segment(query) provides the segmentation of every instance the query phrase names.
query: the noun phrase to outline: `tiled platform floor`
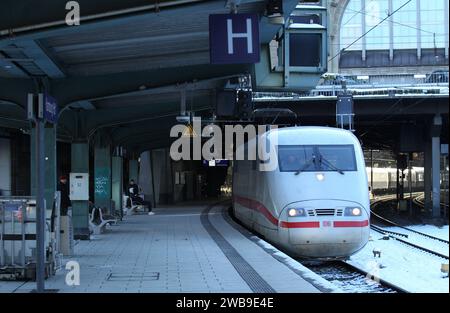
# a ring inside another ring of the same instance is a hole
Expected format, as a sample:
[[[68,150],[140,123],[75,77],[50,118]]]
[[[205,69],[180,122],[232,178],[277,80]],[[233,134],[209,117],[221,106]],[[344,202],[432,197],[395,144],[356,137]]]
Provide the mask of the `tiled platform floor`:
[[[116,226],[112,226],[104,233],[89,241],[77,241],[74,257],[64,259],[63,268],[54,276],[46,281],[46,289],[56,289],[60,292],[252,292],[250,285],[242,277],[202,224],[201,215],[207,204],[157,208],[153,211],[157,214],[152,216],[144,215],[127,216]],[[257,273],[275,292],[320,292],[317,288],[297,274],[287,266],[273,257],[258,245],[233,227],[222,215],[223,205],[219,205],[212,208],[207,217],[210,223],[234,249]],[[68,286],[64,280],[68,271],[64,269],[64,263],[70,260],[74,260],[80,263],[80,286]],[[35,286],[34,282],[8,282],[0,281],[0,292],[30,292]]]

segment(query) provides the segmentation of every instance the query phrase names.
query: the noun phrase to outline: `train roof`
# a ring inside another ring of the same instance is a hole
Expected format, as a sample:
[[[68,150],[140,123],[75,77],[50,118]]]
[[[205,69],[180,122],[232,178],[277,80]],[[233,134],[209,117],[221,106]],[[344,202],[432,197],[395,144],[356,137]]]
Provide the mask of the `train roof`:
[[[270,142],[274,143],[276,145],[308,145],[325,144],[332,145],[347,144],[360,146],[359,140],[357,138],[353,133],[347,130],[332,127],[314,126],[297,126],[293,127],[285,127],[272,129],[258,136],[262,140],[268,138]],[[256,138],[253,139],[242,145],[237,147],[237,151],[243,150],[245,146],[254,147],[256,144]],[[276,138],[273,136],[279,136]]]
[[[271,130],[262,135],[268,136],[270,141],[274,135],[278,135],[279,144],[318,144],[359,144],[359,141],[353,133],[347,130],[333,127],[313,126],[298,126],[294,127],[284,127]]]

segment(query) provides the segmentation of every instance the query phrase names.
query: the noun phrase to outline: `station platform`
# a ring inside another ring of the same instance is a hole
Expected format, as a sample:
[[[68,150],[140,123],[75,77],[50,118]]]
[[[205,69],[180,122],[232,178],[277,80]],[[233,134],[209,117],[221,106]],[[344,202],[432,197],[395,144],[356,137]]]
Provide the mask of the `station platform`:
[[[142,214],[127,216],[115,226],[110,226],[103,234],[94,236],[90,241],[80,241],[76,243],[74,256],[64,258],[61,269],[55,275],[46,280],[46,289],[56,292],[151,292],[178,293],[182,292],[209,293],[251,293],[294,292],[309,293],[338,291],[330,283],[263,241],[232,220],[228,214],[226,203],[213,204],[195,204],[159,207],[154,209],[155,215]],[[35,287],[35,282],[10,282],[0,281],[0,292],[31,292]],[[80,285],[70,286],[66,284],[66,276],[69,271],[64,268],[67,261],[77,261],[80,266]]]

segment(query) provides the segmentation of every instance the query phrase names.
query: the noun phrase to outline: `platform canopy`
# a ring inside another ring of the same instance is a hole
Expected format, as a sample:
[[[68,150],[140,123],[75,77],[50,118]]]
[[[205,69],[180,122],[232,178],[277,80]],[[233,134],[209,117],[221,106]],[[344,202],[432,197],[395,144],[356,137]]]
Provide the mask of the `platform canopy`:
[[[219,13],[230,13],[230,2],[238,4],[238,13],[256,13],[260,18],[260,44],[267,44],[280,29],[281,25],[271,24],[265,14],[267,1],[260,0],[218,1],[187,0],[167,1],[129,0],[79,0],[80,14],[80,25],[70,26],[66,24],[66,15],[71,12],[64,1],[43,0],[38,2],[31,0],[15,1],[7,0],[0,2],[0,127],[25,128],[30,126],[26,119],[26,101],[28,92],[35,92],[40,83],[58,102],[61,113],[58,128],[59,138],[69,141],[90,136],[100,129],[107,129],[112,136],[113,143],[119,145],[123,144],[156,146],[161,144],[161,134],[168,134],[171,125],[176,123],[175,116],[179,114],[181,91],[186,90],[187,109],[199,112],[210,112],[216,88],[222,88],[229,78],[252,72],[252,66],[248,64],[230,65],[211,65],[209,55],[209,15]],[[285,15],[290,15],[298,0],[284,0],[283,4]]]

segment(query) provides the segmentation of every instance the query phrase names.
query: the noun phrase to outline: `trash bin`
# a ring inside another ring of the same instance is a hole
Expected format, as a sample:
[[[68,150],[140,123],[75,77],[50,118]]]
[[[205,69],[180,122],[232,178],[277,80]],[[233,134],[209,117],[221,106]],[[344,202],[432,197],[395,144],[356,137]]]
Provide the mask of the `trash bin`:
[[[69,215],[61,216],[60,219],[60,230],[61,234],[60,239],[61,240],[60,245],[60,252],[65,256],[69,256],[73,255],[74,251],[74,241],[73,228],[72,221],[71,210],[69,207],[68,214]]]

